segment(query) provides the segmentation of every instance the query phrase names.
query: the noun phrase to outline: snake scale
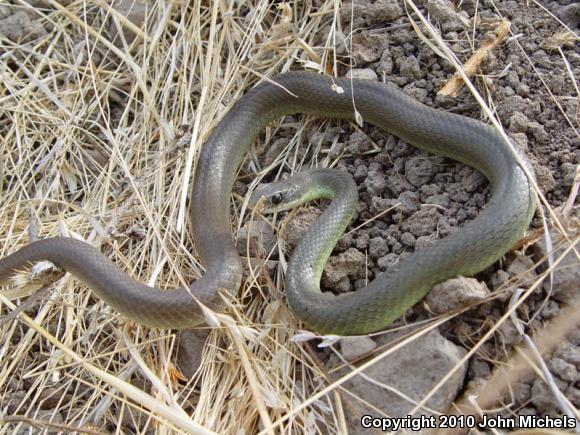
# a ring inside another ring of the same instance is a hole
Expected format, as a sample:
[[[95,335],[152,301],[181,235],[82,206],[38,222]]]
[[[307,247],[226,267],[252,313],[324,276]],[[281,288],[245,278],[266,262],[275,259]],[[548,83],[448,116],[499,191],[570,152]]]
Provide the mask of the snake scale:
[[[352,293],[336,295],[320,291],[319,279],[331,249],[353,213],[345,209],[345,197],[352,202],[353,186],[345,177],[329,177],[324,171],[303,173],[302,182],[318,184],[318,190],[335,199],[302,240],[291,257],[286,278],[286,289],[289,303],[295,314],[316,332],[346,335],[368,333],[382,329],[422,298],[434,284],[458,275],[471,275],[480,271],[501,257],[525,233],[535,208],[534,192],[520,163],[532,169],[524,155],[516,156],[498,132],[484,123],[462,116],[432,109],[410,98],[391,85],[359,79],[332,78],[311,72],[289,72],[278,76],[253,88],[237,101],[215,128],[202,148],[196,168],[191,195],[191,220],[196,249],[205,267],[205,274],[186,288],[167,290],[147,286],[133,279],[89,244],[70,238],[56,237],[33,242],[0,260],[0,282],[34,261],[48,260],[75,275],[118,312],[139,323],[160,328],[188,328],[202,323],[204,318],[196,299],[214,310],[223,310],[222,290],[235,294],[242,283],[242,264],[232,239],[230,223],[230,201],[233,184],[239,167],[253,140],[267,124],[284,115],[302,113],[335,118],[354,119],[356,109],[365,121],[387,131],[424,150],[460,161],[481,171],[491,182],[492,199],[476,218],[448,236],[420,249],[404,258],[387,274],[381,274],[365,287]]]

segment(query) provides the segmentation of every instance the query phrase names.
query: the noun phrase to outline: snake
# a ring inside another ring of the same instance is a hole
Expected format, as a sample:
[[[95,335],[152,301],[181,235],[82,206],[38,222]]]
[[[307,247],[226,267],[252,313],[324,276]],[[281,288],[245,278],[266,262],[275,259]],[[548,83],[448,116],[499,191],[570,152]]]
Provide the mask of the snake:
[[[298,174],[284,182],[267,184],[258,187],[257,194],[272,209],[320,197],[333,199],[327,208],[304,236],[292,254],[286,271],[285,286],[288,303],[295,315],[309,328],[321,334],[353,335],[370,333],[384,329],[425,296],[435,284],[459,275],[474,275],[501,258],[526,232],[535,209],[532,167],[523,152],[513,148],[496,129],[478,120],[429,107],[409,97],[393,85],[365,79],[337,78],[309,71],[291,71],[261,82],[236,101],[212,131],[199,153],[193,179],[189,205],[191,226],[196,250],[205,269],[203,276],[183,288],[165,289],[148,286],[131,277],[90,244],[69,237],[52,237],[31,242],[0,260],[0,282],[5,282],[10,276],[40,260],[49,261],[80,279],[98,296],[123,316],[138,323],[157,328],[190,328],[205,322],[205,307],[218,311],[224,310],[228,296],[238,291],[242,283],[243,267],[232,236],[230,204],[236,175],[252,143],[264,127],[284,115],[303,114],[367,122],[423,150],[462,162],[480,171],[491,182],[491,199],[475,218],[445,237],[427,245],[404,257],[387,273],[380,274],[366,286],[350,293],[334,294],[320,289],[321,274],[334,246],[352,217],[358,189],[348,175],[320,169]]]

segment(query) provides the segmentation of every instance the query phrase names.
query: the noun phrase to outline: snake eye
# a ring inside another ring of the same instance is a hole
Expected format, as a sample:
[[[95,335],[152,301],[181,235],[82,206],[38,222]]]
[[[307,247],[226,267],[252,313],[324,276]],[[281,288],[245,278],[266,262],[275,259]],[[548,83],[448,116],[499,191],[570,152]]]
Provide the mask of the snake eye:
[[[275,194],[271,196],[270,200],[272,204],[277,205],[281,203],[283,199],[283,197],[281,193],[275,193]]]

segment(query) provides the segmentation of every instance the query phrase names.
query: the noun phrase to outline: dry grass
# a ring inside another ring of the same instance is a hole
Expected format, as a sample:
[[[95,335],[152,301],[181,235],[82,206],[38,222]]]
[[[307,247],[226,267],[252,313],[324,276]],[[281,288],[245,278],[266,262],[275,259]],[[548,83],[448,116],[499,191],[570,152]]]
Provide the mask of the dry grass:
[[[203,274],[194,252],[194,242],[187,228],[187,199],[197,154],[208,134],[234,101],[259,80],[300,64],[322,70],[332,70],[335,39],[331,30],[338,30],[338,0],[292,2],[277,9],[264,1],[213,1],[156,3],[143,30],[133,27],[138,37],[130,47],[111,44],[108,23],[112,13],[118,23],[130,24],[103,1],[77,2],[65,8],[49,0],[50,11],[38,15],[53,28],[47,35],[19,44],[0,39],[0,130],[0,182],[3,186],[0,208],[0,257],[28,243],[30,236],[41,238],[62,234],[80,238],[94,245],[126,271],[146,283],[174,288]],[[102,302],[95,301],[85,286],[67,274],[43,296],[32,319],[19,312],[17,320],[0,322],[0,396],[9,397],[12,386],[25,381],[25,394],[0,433],[10,433],[16,425],[101,433],[102,427],[120,431],[132,424],[140,431],[219,433],[338,433],[346,431],[345,413],[356,411],[358,401],[342,391],[341,383],[457,314],[435,320],[407,340],[376,352],[365,364],[342,379],[327,372],[308,344],[293,342],[297,325],[281,301],[281,274],[271,281],[257,264],[225,314],[215,314],[199,370],[190,382],[181,382],[173,360],[176,344],[174,333],[127,324]],[[317,144],[304,144],[306,125],[301,125],[272,168],[297,170],[312,163],[301,159],[298,148],[312,146],[315,161],[329,163]],[[543,274],[467,354],[472,355],[550,274]],[[0,294],[3,316],[15,310],[14,303],[32,291],[19,287]],[[233,194],[234,213],[233,234],[237,233],[247,214],[246,199]],[[279,123],[266,129],[259,146],[266,148],[273,142]],[[246,161],[248,170],[264,174],[253,153]],[[448,49],[436,32],[428,37],[445,53]],[[556,212],[543,200],[549,219],[559,226]],[[316,34],[329,35],[323,46],[315,45]],[[40,410],[49,400],[58,400],[49,412]],[[520,283],[512,280],[504,291],[513,292]],[[58,411],[64,422],[49,421]],[[243,181],[257,183],[260,177],[251,176]],[[578,240],[567,241],[573,250]],[[425,396],[417,408],[428,402]],[[466,76],[466,85],[475,90]]]

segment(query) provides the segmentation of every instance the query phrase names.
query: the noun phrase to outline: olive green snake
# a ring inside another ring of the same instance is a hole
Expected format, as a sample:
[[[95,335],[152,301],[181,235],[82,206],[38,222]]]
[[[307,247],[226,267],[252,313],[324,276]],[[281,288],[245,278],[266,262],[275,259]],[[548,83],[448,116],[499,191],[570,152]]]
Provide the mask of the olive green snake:
[[[334,200],[297,246],[288,265],[285,288],[289,304],[295,314],[310,328],[320,333],[346,335],[370,333],[384,328],[403,314],[426,294],[434,284],[458,275],[472,275],[489,266],[507,252],[527,229],[535,208],[534,193],[522,165],[531,168],[525,157],[512,149],[497,131],[484,123],[462,116],[433,109],[413,100],[391,85],[359,79],[332,78],[311,72],[289,72],[257,85],[236,102],[214,129],[201,150],[195,171],[190,201],[191,223],[196,249],[205,267],[205,274],[185,288],[167,290],[150,287],[133,279],[91,245],[71,238],[57,237],[35,241],[0,260],[0,282],[24,267],[40,260],[48,260],[79,278],[101,298],[125,317],[149,326],[163,328],[187,328],[203,323],[204,317],[198,301],[218,312],[224,308],[223,291],[235,294],[242,283],[242,263],[232,238],[230,208],[231,193],[237,172],[253,140],[268,123],[285,115],[299,113],[354,120],[357,110],[364,121],[383,129],[424,150],[460,161],[481,171],[491,182],[492,199],[476,218],[446,237],[432,243],[401,259],[389,274],[381,274],[365,287],[354,292],[338,295],[320,291],[319,283],[324,265],[335,243],[352,217],[352,203],[356,201],[356,187],[350,177],[327,171],[315,171],[296,176],[281,186],[273,183],[257,190],[273,206],[281,199],[277,193],[268,198],[268,192],[281,187],[290,192],[302,183],[316,185],[310,192]],[[316,195],[311,193],[305,199],[311,199]]]

